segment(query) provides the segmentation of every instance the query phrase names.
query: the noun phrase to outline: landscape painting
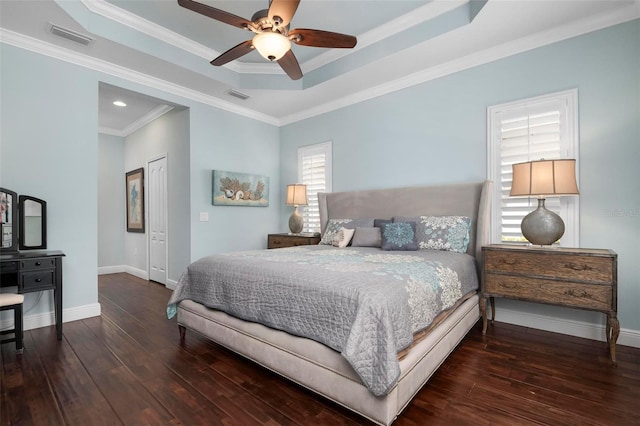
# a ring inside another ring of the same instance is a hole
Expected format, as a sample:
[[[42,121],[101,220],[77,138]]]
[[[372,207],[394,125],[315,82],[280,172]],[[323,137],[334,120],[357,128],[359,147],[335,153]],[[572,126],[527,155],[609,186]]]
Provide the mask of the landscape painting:
[[[269,206],[269,177],[260,175],[249,174],[217,170],[213,170],[212,177],[212,205],[239,206],[264,207]]]

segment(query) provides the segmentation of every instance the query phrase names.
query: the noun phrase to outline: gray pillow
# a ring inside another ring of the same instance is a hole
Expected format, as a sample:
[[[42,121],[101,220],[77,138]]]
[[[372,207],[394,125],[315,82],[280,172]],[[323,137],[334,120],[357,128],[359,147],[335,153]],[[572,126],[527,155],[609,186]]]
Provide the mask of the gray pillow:
[[[359,226],[360,227],[373,227],[373,219],[329,219],[327,226],[321,240],[319,244],[332,245],[334,240],[336,239],[338,233],[342,227],[349,229],[355,229]]]
[[[416,241],[416,222],[395,222],[393,223],[385,223],[381,224],[381,246],[382,250],[396,250],[413,251],[418,250],[418,245]]]
[[[416,239],[420,249],[428,249],[450,251],[462,253],[466,253],[469,240],[470,218],[465,216],[421,216],[417,217],[394,217],[394,222],[416,222]]]
[[[352,241],[352,247],[381,247],[381,229],[378,227],[357,227]]]

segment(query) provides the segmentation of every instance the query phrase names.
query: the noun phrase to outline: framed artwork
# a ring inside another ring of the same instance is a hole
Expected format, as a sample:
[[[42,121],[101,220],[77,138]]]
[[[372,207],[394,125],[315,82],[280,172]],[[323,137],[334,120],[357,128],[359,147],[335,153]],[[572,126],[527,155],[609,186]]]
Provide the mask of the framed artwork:
[[[144,209],[144,168],[140,168],[126,173],[126,203],[127,225],[127,232],[145,233],[145,225],[144,220],[145,216]]]
[[[212,205],[239,206],[264,207],[269,206],[269,177],[265,176],[225,171],[213,170],[212,177]]]

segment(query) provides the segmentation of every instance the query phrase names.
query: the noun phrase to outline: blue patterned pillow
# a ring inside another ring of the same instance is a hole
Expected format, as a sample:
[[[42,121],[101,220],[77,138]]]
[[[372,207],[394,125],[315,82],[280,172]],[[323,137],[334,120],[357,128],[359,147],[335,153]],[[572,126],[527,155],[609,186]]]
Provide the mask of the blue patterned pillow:
[[[325,231],[319,244],[332,245],[342,227],[349,229],[356,229],[356,227],[373,227],[373,219],[330,219],[325,229]]]
[[[398,250],[413,251],[418,250],[418,245],[416,241],[416,222],[396,222],[394,223],[382,223],[380,227],[381,229],[381,246],[382,250]]]
[[[470,218],[463,216],[420,216],[418,217],[394,217],[394,222],[402,222],[411,221],[416,222],[416,239],[420,249],[428,249],[450,251],[466,253],[469,241]]]

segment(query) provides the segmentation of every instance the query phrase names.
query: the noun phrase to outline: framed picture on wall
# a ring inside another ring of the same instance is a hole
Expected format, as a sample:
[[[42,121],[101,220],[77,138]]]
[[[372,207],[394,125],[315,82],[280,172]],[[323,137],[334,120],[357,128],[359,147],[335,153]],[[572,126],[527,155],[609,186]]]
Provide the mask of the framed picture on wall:
[[[145,233],[145,225],[144,220],[145,216],[144,209],[144,168],[140,168],[126,173],[126,196],[127,232]]]
[[[217,170],[213,170],[212,175],[212,205],[238,206],[265,207],[269,205],[269,177],[260,175],[249,174]]]

